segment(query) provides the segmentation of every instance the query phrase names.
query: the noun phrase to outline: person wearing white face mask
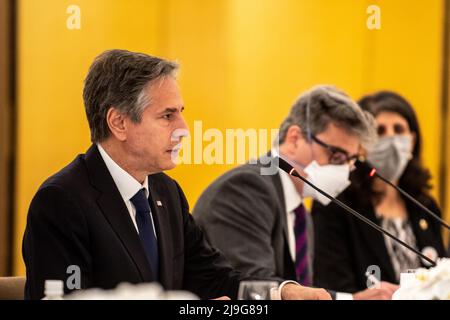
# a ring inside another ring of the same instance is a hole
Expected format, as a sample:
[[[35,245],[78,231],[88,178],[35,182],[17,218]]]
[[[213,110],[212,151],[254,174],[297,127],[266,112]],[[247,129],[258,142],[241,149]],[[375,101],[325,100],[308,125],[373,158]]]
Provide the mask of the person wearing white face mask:
[[[354,162],[358,157],[362,146],[368,146],[375,140],[376,134],[373,118],[370,114],[365,112],[343,92],[331,86],[318,86],[300,96],[281,125],[278,139],[276,145],[269,154],[260,158],[256,164],[249,163],[229,171],[215,181],[202,193],[193,210],[193,216],[196,221],[206,232],[213,245],[222,251],[234,267],[252,276],[268,278],[295,280],[304,285],[312,285],[314,280],[312,265],[314,258],[312,254],[314,245],[312,222],[303,204],[304,198],[314,198],[326,205],[329,201],[299,181],[278,169],[272,161],[278,154],[291,163],[303,175],[335,197],[349,185],[349,175]],[[389,298],[396,287],[384,283],[375,296],[368,289],[360,292],[359,298]],[[337,293],[336,298],[353,299],[351,294]]]
[[[390,181],[397,183],[402,175],[412,157],[412,149],[414,136],[410,134],[392,134],[381,136],[374,149],[369,152],[366,159],[378,170],[381,175]],[[385,113],[384,117],[399,117],[396,115],[386,115]],[[384,126],[383,122],[380,127]]]
[[[379,279],[393,283],[399,283],[400,273],[426,265],[413,253],[353,218],[333,204],[326,207],[314,202],[312,213],[316,232],[315,261],[315,285],[354,292],[367,287],[366,271],[372,266],[377,266]],[[365,97],[360,102],[361,108],[375,115],[379,140],[368,153],[366,157],[371,166],[375,167],[380,175],[402,188],[434,212],[440,215],[440,211],[435,201],[429,194],[430,173],[422,167],[420,159],[421,143],[420,131],[414,110],[404,98],[393,92],[382,91]],[[395,190],[380,180],[368,177],[363,171],[354,170],[351,175],[351,186],[340,195],[339,199],[349,205],[405,242],[421,251],[433,260],[446,255],[440,231],[440,225],[420,209],[406,200]]]

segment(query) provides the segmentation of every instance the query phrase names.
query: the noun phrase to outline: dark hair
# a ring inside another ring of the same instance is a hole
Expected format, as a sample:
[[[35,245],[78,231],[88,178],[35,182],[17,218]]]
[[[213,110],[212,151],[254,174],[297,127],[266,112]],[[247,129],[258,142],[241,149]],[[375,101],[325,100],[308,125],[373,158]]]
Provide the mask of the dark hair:
[[[367,95],[360,99],[359,103],[362,109],[368,111],[375,117],[382,112],[393,112],[398,114],[406,120],[409,126],[410,131],[415,134],[415,143],[412,154],[412,158],[409,162],[399,181],[399,186],[414,197],[420,201],[427,201],[428,195],[431,188],[430,182],[431,176],[429,170],[422,166],[421,157],[421,149],[422,145],[420,129],[415,112],[410,103],[405,99],[396,93],[388,91],[381,91],[371,95]],[[383,195],[375,190],[373,185],[374,179],[370,178],[361,170],[354,170],[351,175],[352,182],[351,189],[361,195],[355,199],[363,201],[373,201],[377,203]]]
[[[146,106],[150,103],[151,99],[147,94],[147,86],[152,84],[156,80],[160,79],[168,75],[173,75],[179,66],[176,63],[141,53],[132,52],[124,50],[108,50],[96,57],[90,68],[84,83],[83,97],[87,117],[91,133],[91,138],[92,142],[100,142],[109,136],[110,132],[106,119],[107,112],[112,107],[129,116],[131,120],[137,123],[141,121],[142,114]]]

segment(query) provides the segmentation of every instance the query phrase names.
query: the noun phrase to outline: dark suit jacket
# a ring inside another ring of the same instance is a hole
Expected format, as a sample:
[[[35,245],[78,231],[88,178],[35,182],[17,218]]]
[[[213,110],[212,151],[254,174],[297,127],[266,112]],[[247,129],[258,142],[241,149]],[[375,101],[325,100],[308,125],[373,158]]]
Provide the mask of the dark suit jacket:
[[[27,279],[25,293],[27,299],[43,298],[43,288],[45,279],[60,279],[65,281],[71,274],[66,272],[69,265],[77,265],[81,270],[81,288],[96,287],[110,289],[122,282],[136,283],[151,282],[155,280],[137,233],[125,204],[96,146],[92,146],[85,155],[80,155],[66,167],[43,183],[31,203],[23,243],[23,256],[27,270]],[[160,259],[160,283],[168,290],[188,290],[197,294],[202,298],[211,298],[223,295],[236,296],[239,282],[240,274],[234,271],[221,254],[210,246],[190,215],[187,201],[179,185],[165,174],[159,173],[149,176],[150,202],[158,240]],[[163,207],[155,205],[156,201],[161,201]]]
[[[250,275],[254,276],[278,279],[288,279],[295,280],[295,267],[294,262],[289,252],[285,202],[281,179],[278,171],[273,175],[261,175],[261,168],[265,166],[259,160],[257,164],[245,164],[226,173],[213,182],[202,194],[198,200],[193,210],[194,219],[206,232],[208,238],[214,246],[221,250],[234,267]]]
[[[396,283],[396,276],[384,240],[384,236],[379,232],[332,203],[327,206],[314,202],[312,210],[315,237],[314,284],[339,291],[355,292],[367,288],[365,273],[369,265],[378,265],[381,270],[381,280]],[[408,213],[419,251],[428,246],[433,247],[441,258],[446,256],[440,231],[440,225],[419,208],[405,200]],[[350,187],[341,194],[338,198],[377,224],[381,223],[375,215],[374,206],[362,205],[360,201],[356,198]],[[433,199],[429,198],[424,204],[432,211],[440,215],[440,211]],[[420,219],[425,219],[428,224],[428,229],[421,229],[420,224]]]

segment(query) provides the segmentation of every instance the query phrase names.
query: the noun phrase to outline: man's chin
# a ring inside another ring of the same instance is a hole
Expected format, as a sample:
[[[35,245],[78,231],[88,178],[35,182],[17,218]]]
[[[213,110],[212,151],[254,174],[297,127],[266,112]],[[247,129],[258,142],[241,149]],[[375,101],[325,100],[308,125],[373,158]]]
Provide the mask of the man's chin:
[[[171,160],[167,161],[160,167],[162,168],[161,171],[165,171],[170,170],[175,168],[177,164]]]
[[[170,165],[164,170],[169,170],[173,169],[178,165],[175,163],[171,162]]]

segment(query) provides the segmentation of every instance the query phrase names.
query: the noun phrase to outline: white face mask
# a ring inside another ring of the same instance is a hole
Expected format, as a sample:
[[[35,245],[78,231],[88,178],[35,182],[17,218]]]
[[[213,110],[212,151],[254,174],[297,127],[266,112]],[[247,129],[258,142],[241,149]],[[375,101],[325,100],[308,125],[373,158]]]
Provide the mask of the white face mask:
[[[305,167],[303,171],[307,174],[307,180],[333,197],[338,195],[350,185],[349,174],[350,176],[350,167],[348,164],[338,165],[329,165],[331,164],[320,166],[314,159],[309,165]],[[311,197],[318,201],[324,205],[328,205],[331,201],[307,184],[304,182],[303,191],[303,197]]]
[[[367,158],[370,164],[376,168],[382,176],[392,182],[398,180],[402,175],[409,161],[412,157],[411,151],[412,149],[412,137],[407,135],[396,135],[396,136],[380,138],[374,148],[368,153]]]

